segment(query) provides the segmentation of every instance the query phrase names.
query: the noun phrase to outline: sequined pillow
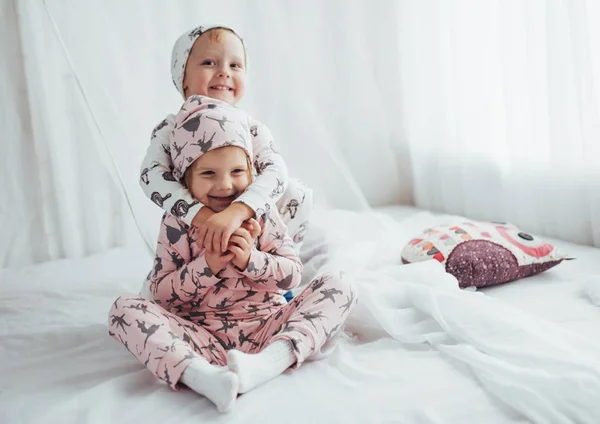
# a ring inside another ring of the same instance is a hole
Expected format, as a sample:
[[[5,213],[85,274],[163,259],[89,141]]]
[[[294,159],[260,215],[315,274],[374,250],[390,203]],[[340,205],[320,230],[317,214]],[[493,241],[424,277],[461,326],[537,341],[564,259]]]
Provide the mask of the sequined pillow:
[[[555,266],[565,259],[573,259],[560,253],[553,245],[522,231],[515,226],[507,224],[478,222],[467,222],[457,225],[441,226],[425,229],[423,233],[409,242],[402,251],[402,263],[411,263],[434,259],[445,264],[446,271],[456,277],[460,287],[483,287],[508,282],[543,272]]]

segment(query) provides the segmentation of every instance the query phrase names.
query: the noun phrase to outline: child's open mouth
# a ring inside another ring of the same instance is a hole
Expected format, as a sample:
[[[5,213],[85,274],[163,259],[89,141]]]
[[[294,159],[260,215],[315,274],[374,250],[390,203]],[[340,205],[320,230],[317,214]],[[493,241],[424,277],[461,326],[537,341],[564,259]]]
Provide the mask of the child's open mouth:
[[[214,86],[208,87],[213,90],[226,91],[233,91],[233,89],[229,87],[221,85],[218,85]]]
[[[210,199],[219,203],[230,203],[234,200],[235,200],[237,196],[234,194],[235,195],[227,196],[208,196],[209,198]]]

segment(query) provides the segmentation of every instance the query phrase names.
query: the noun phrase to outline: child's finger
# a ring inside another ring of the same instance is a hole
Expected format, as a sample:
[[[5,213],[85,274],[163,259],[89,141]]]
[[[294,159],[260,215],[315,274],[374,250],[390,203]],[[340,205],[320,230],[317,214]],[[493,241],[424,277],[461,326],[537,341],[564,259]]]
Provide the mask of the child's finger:
[[[226,263],[232,260],[236,255],[232,250],[233,246],[231,249],[230,247],[230,253],[229,253],[225,255],[221,256],[220,261],[221,259],[222,263]]]
[[[215,253],[216,252],[224,252],[225,249],[221,251],[221,231],[215,231],[213,234],[212,245]]]
[[[207,242],[210,247],[212,253],[216,253],[216,254],[220,253],[220,247],[215,244],[215,241],[218,239],[215,231],[211,231],[210,233],[210,237]]]
[[[206,250],[207,252],[212,253],[212,230],[208,229],[207,228],[203,243],[204,246],[203,246]]]
[[[238,246],[243,249],[246,249],[249,245],[248,241],[243,237],[234,234],[230,239],[228,245],[231,246],[231,244]]]
[[[197,243],[200,248],[204,247],[205,235],[206,237],[207,230],[205,225],[201,225],[203,226],[197,227]]]
[[[235,235],[232,235],[228,242],[228,246],[234,245],[238,245],[239,247],[240,241],[240,236],[233,234]]]
[[[258,226],[258,222],[253,218],[251,218],[247,221],[249,225],[249,228],[247,228],[254,237],[254,232],[255,232]]]
[[[209,232],[209,236],[207,240],[207,243],[212,254],[213,253],[217,253],[220,251],[216,249],[214,243],[215,238],[215,234],[214,230],[210,230]]]
[[[238,257],[242,257],[244,252],[242,249],[236,246],[230,246],[230,249],[233,254]]]
[[[223,251],[225,251],[229,242],[231,235],[231,231],[230,233],[227,229],[225,232],[224,230],[220,240],[221,244],[221,247]]]
[[[253,238],[255,238],[259,236],[261,230],[260,225],[256,219],[252,218],[250,222],[251,222],[253,229],[252,233],[251,234]]]
[[[243,228],[249,232],[251,238],[253,239],[255,238],[259,235],[259,231],[255,225],[250,222],[247,222],[246,225],[243,226]]]
[[[244,228],[239,228],[233,232],[234,235],[238,235],[244,238],[250,242],[253,238],[250,233],[249,231]]]
[[[228,244],[228,249],[231,250],[233,248],[239,248],[243,250],[244,250],[243,245],[242,247],[239,243],[233,242],[230,241],[229,246]]]

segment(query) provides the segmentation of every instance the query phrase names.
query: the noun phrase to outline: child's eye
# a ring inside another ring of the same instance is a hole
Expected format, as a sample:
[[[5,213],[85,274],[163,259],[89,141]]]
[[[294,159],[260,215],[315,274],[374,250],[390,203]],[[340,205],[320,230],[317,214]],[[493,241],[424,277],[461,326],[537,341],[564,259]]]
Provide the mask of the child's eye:
[[[234,63],[230,65],[232,66],[230,67],[240,69],[242,68],[242,65],[238,63]]]
[[[205,171],[200,174],[200,175],[205,176],[211,176],[215,174],[214,171]]]
[[[246,170],[244,169],[235,169],[233,172],[233,173],[238,174],[246,172]]]
[[[212,66],[216,63],[212,60],[204,60],[202,63],[202,65],[208,66]]]

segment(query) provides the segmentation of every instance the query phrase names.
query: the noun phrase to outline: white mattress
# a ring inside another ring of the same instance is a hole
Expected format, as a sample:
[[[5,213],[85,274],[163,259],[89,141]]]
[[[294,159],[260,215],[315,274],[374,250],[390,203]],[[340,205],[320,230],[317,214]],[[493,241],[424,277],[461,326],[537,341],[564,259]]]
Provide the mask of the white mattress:
[[[345,338],[331,357],[317,362],[309,362],[293,373],[288,373],[240,397],[232,413],[221,415],[204,399],[187,390],[175,393],[158,381],[107,334],[106,315],[113,300],[124,292],[137,292],[151,264],[151,258],[141,249],[116,249],[93,257],[59,261],[0,273],[0,423],[104,423],[155,422],[159,423],[218,422],[306,423],[337,422],[355,423],[388,422],[417,423],[510,423],[529,422],[512,402],[503,398],[502,391],[488,384],[485,377],[454,358],[451,351],[425,344],[406,344],[389,337],[377,337],[373,331],[366,337]],[[582,288],[600,274],[600,250],[561,243],[577,260],[564,263],[543,274],[521,281],[485,290],[485,294],[517,307],[536,319],[576,334],[584,341],[596,337],[600,328],[600,311],[582,293]],[[433,217],[409,208],[393,208],[385,211],[417,231]],[[397,243],[402,244],[408,235],[402,234]]]

